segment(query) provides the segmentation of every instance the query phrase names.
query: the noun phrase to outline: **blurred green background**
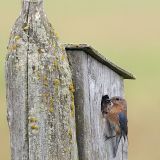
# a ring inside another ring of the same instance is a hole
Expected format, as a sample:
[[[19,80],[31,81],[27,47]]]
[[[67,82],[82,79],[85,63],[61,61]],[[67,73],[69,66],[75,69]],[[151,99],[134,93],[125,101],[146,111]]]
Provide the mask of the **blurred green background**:
[[[136,81],[125,81],[126,97],[128,101],[129,133],[129,160],[160,160],[160,109],[159,103],[160,101],[160,84],[159,86],[160,78],[160,15],[160,0],[154,0],[151,1],[147,0],[78,0],[45,0],[45,10],[50,21],[59,35],[61,41],[67,43],[86,43],[91,45],[111,60],[122,67],[132,72],[136,75],[137,79]],[[21,5],[21,0],[0,0],[0,160],[10,160],[9,137],[8,128],[6,120],[5,84],[4,73],[4,67],[6,48],[8,41],[11,28],[16,19],[19,14]]]

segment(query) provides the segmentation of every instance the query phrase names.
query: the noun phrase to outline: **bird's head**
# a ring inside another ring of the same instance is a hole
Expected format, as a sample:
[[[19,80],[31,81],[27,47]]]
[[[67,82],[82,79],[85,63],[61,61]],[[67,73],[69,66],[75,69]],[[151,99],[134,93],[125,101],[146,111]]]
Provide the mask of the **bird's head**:
[[[126,100],[124,98],[117,96],[113,97],[109,100],[114,104],[112,105],[121,105],[122,107],[122,104],[125,108],[127,105]]]

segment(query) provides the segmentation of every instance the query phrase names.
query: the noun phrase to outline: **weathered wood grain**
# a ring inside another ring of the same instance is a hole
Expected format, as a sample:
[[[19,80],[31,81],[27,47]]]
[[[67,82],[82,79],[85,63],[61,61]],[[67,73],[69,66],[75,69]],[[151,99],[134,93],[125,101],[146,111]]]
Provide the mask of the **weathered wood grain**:
[[[91,104],[89,104],[88,79],[87,55],[83,51],[75,52],[77,51],[73,52],[68,51],[69,62],[70,62],[73,79],[76,91],[75,94],[75,101],[76,121],[76,127],[77,139],[79,155],[79,159],[82,160],[86,160],[86,158],[89,160],[91,159],[91,151],[92,145],[89,140],[90,130],[91,132],[90,127],[88,124],[90,120],[89,113],[90,111],[86,108]]]
[[[60,45],[50,23],[49,23],[43,10],[43,0],[23,0],[21,13],[12,30],[8,47],[8,52],[6,60],[6,75],[7,91],[8,113],[8,120],[10,131],[12,160],[77,160],[78,156],[76,138],[75,124],[74,91],[74,87],[72,81],[72,77],[68,62],[67,56],[64,47]]]
[[[109,130],[107,123],[103,118],[101,112],[101,101],[102,95],[109,94],[109,96],[124,96],[123,78],[113,71],[86,53],[82,51],[78,50],[68,50],[69,60],[71,65],[73,76],[74,83],[76,88],[75,97],[76,114],[77,136],[79,155],[80,160],[122,160],[122,152],[121,143],[120,145],[117,156],[116,158],[113,158],[113,148],[115,144],[115,141],[104,141],[104,133],[111,134],[112,131]],[[123,160],[127,160],[127,144],[125,144],[123,154]]]

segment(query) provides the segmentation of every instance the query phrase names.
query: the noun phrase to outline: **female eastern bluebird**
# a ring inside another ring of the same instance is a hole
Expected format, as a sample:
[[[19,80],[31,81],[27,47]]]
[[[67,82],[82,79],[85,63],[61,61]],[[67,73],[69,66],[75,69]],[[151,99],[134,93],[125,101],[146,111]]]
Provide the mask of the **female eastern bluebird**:
[[[107,96],[107,95],[102,97],[101,108],[103,116],[107,119],[109,123],[114,130],[115,131],[115,135],[113,136],[107,137],[109,136],[105,136],[106,141],[107,140],[111,139],[115,137],[116,139],[116,145],[114,149],[114,157],[116,157],[117,152],[120,141],[122,137],[126,140],[128,133],[128,129],[127,122],[128,124],[127,115],[127,104],[126,100],[121,97],[112,97],[110,100]]]

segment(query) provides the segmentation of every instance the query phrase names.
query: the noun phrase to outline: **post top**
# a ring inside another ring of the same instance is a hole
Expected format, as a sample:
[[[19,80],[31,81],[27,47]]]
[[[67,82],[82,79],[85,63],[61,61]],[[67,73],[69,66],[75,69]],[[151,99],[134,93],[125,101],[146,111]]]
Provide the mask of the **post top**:
[[[35,8],[38,7],[39,9],[43,9],[43,2],[44,2],[44,0],[22,0],[22,8],[23,10],[27,11],[28,9],[27,8],[31,6],[33,6],[33,8]],[[34,5],[34,6],[33,6]]]

